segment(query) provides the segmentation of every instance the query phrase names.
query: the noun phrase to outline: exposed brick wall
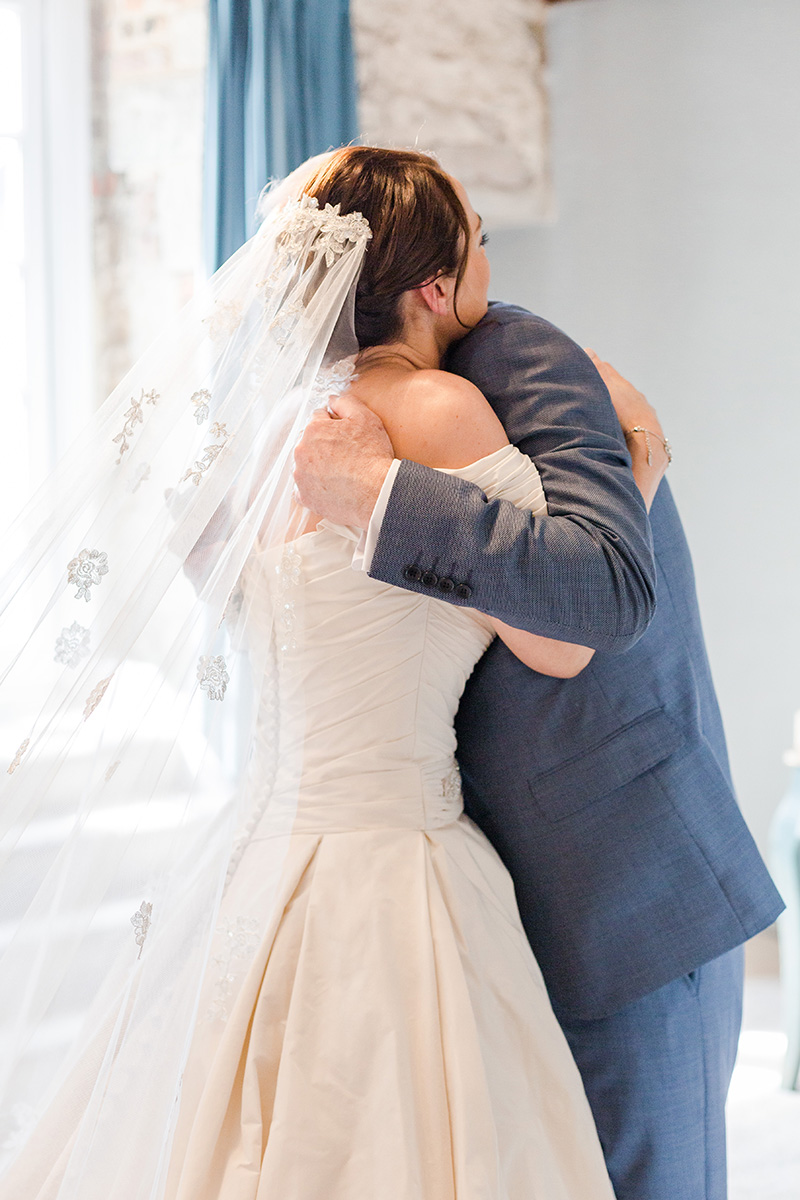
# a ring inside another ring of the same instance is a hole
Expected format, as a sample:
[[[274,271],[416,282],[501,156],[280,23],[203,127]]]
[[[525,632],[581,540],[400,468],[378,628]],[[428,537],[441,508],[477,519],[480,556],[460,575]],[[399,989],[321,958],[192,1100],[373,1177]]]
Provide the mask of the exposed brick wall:
[[[93,176],[95,212],[94,235],[96,310],[96,370],[98,398],[102,400],[161,328],[192,294],[201,260],[202,151],[207,28],[207,0],[92,0]]]

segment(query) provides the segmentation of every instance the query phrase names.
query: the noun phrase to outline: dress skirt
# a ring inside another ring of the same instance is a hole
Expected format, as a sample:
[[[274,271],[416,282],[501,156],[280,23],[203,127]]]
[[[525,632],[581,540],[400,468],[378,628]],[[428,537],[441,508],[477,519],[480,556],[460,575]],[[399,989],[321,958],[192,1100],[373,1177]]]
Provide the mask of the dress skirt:
[[[249,844],[224,901],[222,920],[183,1084],[180,1115],[169,1168],[166,1200],[614,1200],[583,1087],[519,920],[511,879],[485,836],[464,816],[443,828],[423,830],[382,828],[254,840]],[[277,854],[284,855],[279,896],[260,885]],[[262,913],[275,914],[265,929]]]

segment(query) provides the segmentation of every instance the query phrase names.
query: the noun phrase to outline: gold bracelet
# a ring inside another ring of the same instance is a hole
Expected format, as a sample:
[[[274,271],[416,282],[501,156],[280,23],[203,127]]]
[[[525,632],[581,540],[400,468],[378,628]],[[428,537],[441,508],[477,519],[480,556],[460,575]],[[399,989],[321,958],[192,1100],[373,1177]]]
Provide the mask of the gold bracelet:
[[[645,443],[647,451],[647,464],[652,466],[652,449],[650,441],[650,436],[655,437],[662,445],[668,458],[668,466],[672,461],[672,451],[669,441],[656,433],[641,426],[637,425],[624,432],[626,437],[630,434],[641,432],[645,434]]]

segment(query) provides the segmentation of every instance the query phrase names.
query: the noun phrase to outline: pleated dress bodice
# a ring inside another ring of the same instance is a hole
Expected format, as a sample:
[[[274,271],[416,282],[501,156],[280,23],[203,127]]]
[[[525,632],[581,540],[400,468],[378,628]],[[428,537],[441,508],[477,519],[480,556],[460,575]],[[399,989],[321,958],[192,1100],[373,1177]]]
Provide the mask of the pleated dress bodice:
[[[361,532],[323,521],[315,530],[282,547],[257,551],[244,577],[249,601],[249,641],[258,647],[269,639],[268,619],[274,605],[277,612],[270,659],[257,660],[260,683],[255,753],[250,775],[256,786],[272,787],[271,802],[297,803],[294,831],[328,831],[338,828],[379,827],[434,828],[455,820],[461,811],[454,719],[468,677],[495,634],[487,617],[475,610],[443,602],[439,583],[453,590],[457,583],[445,575],[425,594],[392,587],[352,567],[353,553]],[[546,508],[536,467],[509,445],[459,472],[494,496],[505,496],[539,513]],[[274,823],[269,807],[254,833],[267,832]],[[268,766],[274,758],[279,763],[274,778]]]

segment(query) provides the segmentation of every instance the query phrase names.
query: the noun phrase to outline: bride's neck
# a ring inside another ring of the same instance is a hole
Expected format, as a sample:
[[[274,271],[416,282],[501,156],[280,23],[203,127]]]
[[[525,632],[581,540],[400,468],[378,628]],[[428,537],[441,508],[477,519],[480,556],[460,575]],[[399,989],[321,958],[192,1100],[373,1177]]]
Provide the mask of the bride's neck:
[[[357,363],[358,367],[362,370],[383,365],[401,367],[405,366],[410,370],[439,369],[450,342],[433,325],[420,323],[416,325],[405,327],[400,338],[392,342],[369,347],[359,353]]]

